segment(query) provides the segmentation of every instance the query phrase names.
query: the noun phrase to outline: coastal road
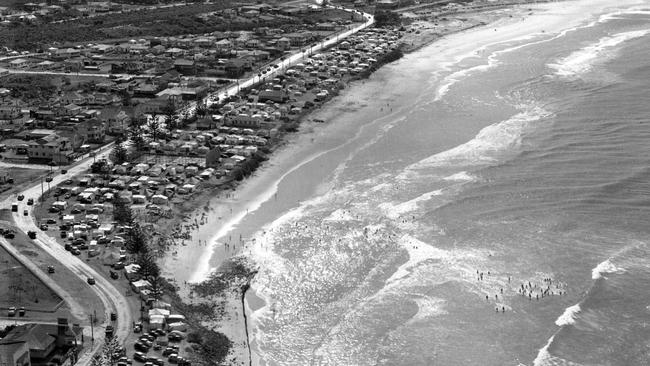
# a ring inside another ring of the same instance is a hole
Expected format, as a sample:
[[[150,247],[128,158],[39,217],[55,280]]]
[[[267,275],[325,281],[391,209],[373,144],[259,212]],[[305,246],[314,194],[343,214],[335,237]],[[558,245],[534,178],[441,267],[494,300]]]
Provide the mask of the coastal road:
[[[231,95],[237,94],[241,88],[251,87],[265,78],[272,78],[283,73],[288,68],[300,62],[307,55],[323,50],[368,27],[375,22],[373,15],[366,13],[362,13],[365,22],[351,29],[332,35],[324,41],[317,43],[305,48],[301,51],[296,52],[285,59],[275,63],[279,67],[273,68],[261,76],[255,75],[247,79],[239,80],[237,85],[231,87],[218,93],[210,95],[206,99],[206,105],[211,106],[213,100],[221,100]],[[356,10],[339,7],[330,6],[330,7],[351,12],[357,12]]]
[[[288,68],[300,62],[305,56],[329,47],[340,42],[346,38],[374,24],[375,20],[373,15],[366,13],[361,13],[365,20],[362,24],[350,29],[331,36],[323,41],[304,48],[303,51],[298,51],[283,60],[275,60],[278,62],[272,63],[279,67],[273,67],[261,77],[255,75],[246,79],[238,79],[237,84],[215,93],[209,95],[203,99],[203,103],[208,107],[215,103],[230,96],[238,94],[241,89],[253,86],[264,78],[272,78],[283,73]],[[195,114],[197,103],[193,102],[179,112],[180,116],[190,117]],[[329,7],[354,13],[358,13],[357,10],[334,6]]]
[[[32,231],[37,232],[37,237],[34,241],[41,249],[49,254],[70,270],[81,281],[87,284],[87,280],[90,276],[96,280],[96,285],[88,285],[95,293],[103,303],[105,310],[100,330],[96,332],[94,346],[90,351],[81,355],[78,364],[85,366],[90,365],[93,355],[100,350],[104,339],[104,333],[101,329],[110,324],[110,313],[115,312],[119,318],[114,324],[116,337],[120,340],[125,340],[131,330],[132,317],[127,298],[105,278],[78,257],[72,255],[45,232],[39,230],[34,219],[33,207],[26,204],[27,198],[33,198],[37,204],[41,194],[41,182],[19,192],[25,196],[25,200],[19,203],[19,211],[12,214],[16,227],[25,233]],[[109,144],[96,153],[95,157],[89,157],[69,168],[66,175],[55,175],[49,187],[55,187],[71,176],[86,172],[95,159],[107,158],[113,144]],[[70,299],[70,292],[65,289],[66,283],[60,283],[53,287],[55,291],[59,287],[63,288],[60,295],[68,301],[71,308],[75,309],[74,315],[83,320],[88,320],[94,309],[85,309],[79,310],[75,301]],[[13,196],[2,202],[2,207],[10,207],[13,202]],[[13,253],[15,249],[6,241],[1,244]],[[23,215],[23,210],[28,210],[28,216]],[[81,310],[84,314],[78,314]]]

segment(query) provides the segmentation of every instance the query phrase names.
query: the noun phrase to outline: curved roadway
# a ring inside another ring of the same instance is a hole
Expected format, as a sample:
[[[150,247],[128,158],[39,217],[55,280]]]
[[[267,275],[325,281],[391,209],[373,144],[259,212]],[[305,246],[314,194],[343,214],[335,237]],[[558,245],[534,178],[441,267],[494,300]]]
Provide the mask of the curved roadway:
[[[88,285],[101,300],[105,309],[104,320],[100,331],[96,332],[94,346],[90,352],[84,352],[77,363],[84,366],[90,364],[95,353],[100,350],[103,344],[104,336],[103,328],[110,324],[110,313],[115,312],[118,317],[115,323],[115,337],[124,341],[131,331],[132,315],[127,299],[113,284],[78,257],[72,255],[52,237],[46,232],[40,231],[34,219],[33,206],[26,205],[26,200],[19,202],[19,211],[12,213],[16,227],[25,233],[29,231],[36,231],[38,235],[34,242],[43,250],[55,258],[77,276],[80,281],[87,283],[87,277],[94,277],[96,285]],[[74,297],[74,293],[67,291],[64,283],[58,284],[54,283],[46,276],[42,277],[43,273],[39,268],[30,268],[38,277],[44,279],[70,306],[74,315],[82,320],[89,319],[91,309],[82,309]],[[69,169],[67,174],[54,176],[49,187],[54,187],[70,177],[86,172],[95,159],[89,157]],[[41,194],[41,182],[19,192],[27,198],[33,198],[37,204]],[[100,159],[108,156],[112,144],[105,147],[103,152],[97,154],[95,158]],[[11,196],[3,202],[2,207],[9,207],[16,201]],[[28,216],[23,216],[23,210],[28,210]],[[9,244],[5,241],[1,244]]]

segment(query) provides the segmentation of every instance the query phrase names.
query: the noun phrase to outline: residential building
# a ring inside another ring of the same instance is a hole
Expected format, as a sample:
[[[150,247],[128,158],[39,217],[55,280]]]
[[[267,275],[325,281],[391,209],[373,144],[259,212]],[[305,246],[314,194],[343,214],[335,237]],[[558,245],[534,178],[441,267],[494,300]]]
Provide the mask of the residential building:
[[[69,325],[67,318],[59,318],[57,324],[43,324],[33,323],[16,326],[0,341],[0,363],[7,366],[52,365],[76,364],[79,347],[83,344],[83,335],[82,328],[77,325]]]
[[[5,344],[0,343],[0,365],[7,366],[30,366],[30,355],[28,346],[26,342],[19,342],[15,343],[11,343]]]
[[[32,159],[50,161],[57,163],[65,163],[69,162],[69,156],[72,151],[72,147],[69,139],[56,134],[52,134],[35,140],[30,141],[28,145],[28,157]]]

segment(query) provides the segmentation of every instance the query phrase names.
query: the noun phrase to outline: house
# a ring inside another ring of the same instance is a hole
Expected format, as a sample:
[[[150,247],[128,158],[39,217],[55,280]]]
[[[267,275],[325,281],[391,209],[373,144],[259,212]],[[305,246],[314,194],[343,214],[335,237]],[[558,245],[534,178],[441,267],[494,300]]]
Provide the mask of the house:
[[[290,48],[291,46],[291,41],[290,39],[286,37],[281,37],[283,38],[278,39],[276,43],[277,48],[284,50],[286,50]]]
[[[49,324],[31,323],[17,326],[8,333],[0,342],[0,350],[5,350],[9,353],[0,352],[0,361],[8,362],[2,365],[18,365],[23,366],[33,364],[76,364],[80,347],[83,343],[83,329],[77,325],[69,325],[67,318],[59,318],[57,324]],[[27,348],[28,359],[25,356],[25,348]]]
[[[52,161],[56,163],[67,163],[71,160],[69,156],[72,152],[72,147],[69,139],[55,134],[51,134],[49,135],[29,142],[28,147],[27,154],[30,159],[34,159]]]
[[[287,34],[284,36],[290,40],[290,42],[291,46],[296,47],[300,47],[304,46],[313,39],[313,36],[311,32],[295,32]]]
[[[230,41],[226,39],[223,39],[215,43],[215,48],[217,51],[224,52],[229,52],[232,48],[233,47],[231,42]]]
[[[239,115],[230,115],[225,118],[225,125],[230,126],[248,128],[254,128],[256,129],[260,127],[263,118],[259,115],[237,114]]]
[[[230,77],[234,78],[239,77],[244,74],[244,72],[248,70],[252,70],[252,62],[250,59],[242,58],[237,58],[235,59],[231,59],[227,61],[224,67],[226,74]]]
[[[196,66],[194,61],[193,60],[181,59],[176,59],[174,62],[174,69],[179,72],[185,75],[192,75],[196,73]]]
[[[130,124],[131,119],[125,111],[121,109],[109,108],[104,108],[99,117],[105,124],[106,128],[106,132],[111,135],[124,134]]]
[[[78,124],[78,129],[79,133],[82,137],[84,143],[103,143],[105,138],[106,133],[105,124],[101,120],[97,119],[89,119],[91,120],[84,121]]]
[[[260,102],[271,101],[281,103],[286,102],[289,98],[288,93],[284,90],[273,88],[275,89],[269,89],[261,91],[258,95],[258,101]]]
[[[18,342],[16,343],[12,343],[4,344],[0,343],[0,364],[4,366],[31,366],[29,348],[26,342]]]

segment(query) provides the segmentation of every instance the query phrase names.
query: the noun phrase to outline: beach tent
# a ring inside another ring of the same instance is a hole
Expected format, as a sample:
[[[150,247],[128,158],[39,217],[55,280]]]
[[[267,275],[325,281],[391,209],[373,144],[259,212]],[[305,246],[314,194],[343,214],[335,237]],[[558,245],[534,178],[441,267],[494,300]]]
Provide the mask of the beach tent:
[[[150,329],[162,329],[164,326],[164,322],[165,320],[163,316],[159,315],[154,315],[149,317],[149,321]]]
[[[52,203],[52,207],[54,207],[60,210],[65,210],[67,207],[67,202],[63,201],[56,201]]]
[[[132,203],[137,204],[144,204],[146,201],[146,197],[143,195],[133,195],[132,198]]]
[[[169,330],[172,331],[186,332],[188,328],[187,329],[187,324],[182,322],[178,322],[180,323],[174,323],[169,325]]]
[[[130,279],[138,275],[139,269],[140,271],[140,266],[137,264],[131,264],[124,266],[124,268],[125,276],[128,278],[126,279]]]
[[[151,308],[163,309],[170,310],[171,308],[171,304],[168,303],[163,301],[158,300],[153,302],[152,302],[151,306],[153,307]],[[169,315],[171,314],[166,314]]]
[[[168,199],[166,196],[157,194],[152,197],[152,202],[159,205],[162,204],[166,204],[168,203]]]
[[[149,310],[148,314],[150,318],[153,316],[162,316],[165,318],[169,317],[170,314],[170,310],[166,309],[156,308],[152,308],[154,309]]]
[[[185,322],[186,319],[185,316],[184,316],[180,314],[170,314],[167,318],[167,323],[170,324],[182,322]]]
[[[74,222],[75,220],[75,216],[73,215],[65,215],[62,220],[63,224],[70,224]]]
[[[134,292],[139,293],[142,291],[151,287],[151,283],[149,281],[145,280],[137,280],[139,281],[135,281],[131,282],[131,286]]]

